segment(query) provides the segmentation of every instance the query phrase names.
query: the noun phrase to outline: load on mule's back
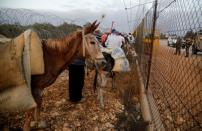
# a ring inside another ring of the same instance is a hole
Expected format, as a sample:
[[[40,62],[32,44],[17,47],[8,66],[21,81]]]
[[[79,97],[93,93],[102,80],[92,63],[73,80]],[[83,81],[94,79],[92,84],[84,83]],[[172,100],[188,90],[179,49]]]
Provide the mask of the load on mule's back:
[[[0,75],[0,112],[9,112],[24,111],[32,108],[36,106],[36,104],[32,96],[30,82],[31,84],[31,75],[34,74],[43,74],[44,72],[43,52],[42,49],[41,41],[38,36],[35,32],[29,29],[24,32],[17,37],[13,39],[4,38],[0,38],[0,70],[1,68]]]
[[[106,47],[107,48],[101,48],[102,50],[102,52],[109,54],[114,60],[113,66],[111,70],[117,72],[123,72],[130,71],[129,63],[126,57],[125,53],[122,48],[125,43],[125,39],[124,38],[121,34],[122,33],[120,33],[114,29],[113,29],[111,34],[108,37],[105,43]],[[109,60],[108,62],[110,62]]]

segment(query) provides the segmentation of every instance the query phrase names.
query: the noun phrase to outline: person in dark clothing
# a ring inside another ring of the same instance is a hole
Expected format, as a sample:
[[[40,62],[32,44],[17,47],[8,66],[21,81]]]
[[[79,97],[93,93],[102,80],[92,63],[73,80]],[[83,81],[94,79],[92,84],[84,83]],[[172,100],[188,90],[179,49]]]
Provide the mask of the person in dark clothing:
[[[184,37],[185,37],[185,49],[186,53],[185,57],[188,57],[189,55],[189,48],[190,48],[192,44],[196,34],[191,30],[189,31],[187,31]]]
[[[85,59],[83,58],[78,58],[74,60],[69,66],[69,100],[72,102],[79,102],[82,98],[82,90],[84,85],[85,73],[84,67],[85,65]]]
[[[179,36],[177,39],[176,46],[176,50],[175,54],[178,55],[182,54],[181,53],[181,48],[182,44],[181,46],[182,42],[181,44],[181,38]]]
[[[185,41],[185,49],[186,53],[185,57],[188,57],[189,55],[189,49],[192,44],[192,40],[189,38],[188,37]]]

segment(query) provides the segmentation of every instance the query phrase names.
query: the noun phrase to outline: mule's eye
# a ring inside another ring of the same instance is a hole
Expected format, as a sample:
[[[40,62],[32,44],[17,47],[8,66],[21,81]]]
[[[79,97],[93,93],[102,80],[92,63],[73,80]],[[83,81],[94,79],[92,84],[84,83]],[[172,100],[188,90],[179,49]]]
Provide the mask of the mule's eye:
[[[93,41],[89,42],[94,45],[96,43]]]

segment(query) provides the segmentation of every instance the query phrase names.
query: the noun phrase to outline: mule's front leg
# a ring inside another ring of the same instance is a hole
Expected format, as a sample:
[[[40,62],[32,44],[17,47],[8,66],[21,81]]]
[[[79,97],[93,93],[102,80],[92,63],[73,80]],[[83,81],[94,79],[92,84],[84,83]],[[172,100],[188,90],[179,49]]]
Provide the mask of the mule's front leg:
[[[33,123],[36,123],[39,129],[40,128],[46,128],[47,126],[46,121],[42,120],[40,117],[40,107],[42,106],[38,106],[35,110],[35,122]]]
[[[113,89],[117,88],[115,86],[115,72],[112,71],[111,73],[112,77],[112,89]]]
[[[103,93],[103,89],[100,87],[98,87],[98,94],[97,98],[99,101],[101,108],[104,109],[104,104]]]
[[[103,96],[104,90],[102,89],[106,86],[107,80],[105,72],[99,72],[98,79],[98,87],[99,85],[98,90],[98,99],[100,103],[101,108],[104,109],[104,98]]]
[[[9,131],[9,120],[8,120],[9,118],[9,114],[7,113],[0,113],[0,130],[7,131]]]
[[[42,89],[41,91],[38,87],[38,89],[33,91],[33,95],[37,104],[37,108],[36,106],[34,114],[35,119],[33,126],[36,124],[37,124],[38,128],[46,128],[46,122],[42,120],[41,121],[40,115],[40,111],[42,104],[42,94],[41,96],[42,91]]]
[[[30,131],[30,124],[33,117],[34,109],[29,110],[28,112],[26,112],[25,116],[25,120],[23,128],[23,131]]]

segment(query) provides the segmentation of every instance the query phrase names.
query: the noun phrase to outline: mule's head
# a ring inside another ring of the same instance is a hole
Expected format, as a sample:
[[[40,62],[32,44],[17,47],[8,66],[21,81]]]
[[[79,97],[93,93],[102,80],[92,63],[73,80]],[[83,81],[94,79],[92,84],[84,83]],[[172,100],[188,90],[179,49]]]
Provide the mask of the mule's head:
[[[93,33],[97,28],[99,26],[99,22],[97,25],[96,21],[94,22],[88,26],[83,29],[82,32],[82,45],[80,51],[80,55],[81,55],[86,58],[88,59],[89,58],[93,59],[96,62],[100,61],[104,62],[105,61],[104,56],[103,56],[100,48],[100,44],[99,42]]]
[[[104,58],[101,51],[100,46],[100,44],[96,37],[92,34],[91,33],[83,36],[82,51],[82,55],[86,57],[87,58],[97,59],[101,59]]]

